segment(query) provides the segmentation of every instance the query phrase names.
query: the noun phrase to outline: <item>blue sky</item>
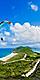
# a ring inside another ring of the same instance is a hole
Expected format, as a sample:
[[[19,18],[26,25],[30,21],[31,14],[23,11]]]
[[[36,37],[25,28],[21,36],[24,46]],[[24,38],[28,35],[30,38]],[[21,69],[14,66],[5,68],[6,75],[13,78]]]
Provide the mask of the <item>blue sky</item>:
[[[33,47],[38,48],[36,47],[40,48],[40,0],[0,0],[0,21],[4,20],[8,20],[12,22],[12,25],[8,25],[7,22],[5,26],[5,22],[2,28],[0,30],[0,48],[2,48],[7,47],[5,48],[9,47],[13,47],[17,45],[17,46],[20,45],[25,45],[31,47]],[[1,41],[1,36],[3,39],[3,41]]]
[[[18,22],[22,24],[25,22],[30,22],[31,24],[38,25],[36,24],[40,25],[40,0],[0,0],[0,21],[3,20],[7,19],[8,20],[12,21],[14,23]],[[36,11],[31,8],[31,4],[32,6],[34,3],[34,7],[36,5],[38,8],[38,10]]]

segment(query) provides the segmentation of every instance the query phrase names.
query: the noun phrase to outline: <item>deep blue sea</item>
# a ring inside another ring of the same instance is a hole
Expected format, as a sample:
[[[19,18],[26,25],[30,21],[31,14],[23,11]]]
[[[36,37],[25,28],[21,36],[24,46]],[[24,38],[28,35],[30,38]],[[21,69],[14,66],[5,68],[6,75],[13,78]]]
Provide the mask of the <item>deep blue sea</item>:
[[[10,54],[11,52],[12,54],[13,48],[0,48],[0,58],[4,57]]]

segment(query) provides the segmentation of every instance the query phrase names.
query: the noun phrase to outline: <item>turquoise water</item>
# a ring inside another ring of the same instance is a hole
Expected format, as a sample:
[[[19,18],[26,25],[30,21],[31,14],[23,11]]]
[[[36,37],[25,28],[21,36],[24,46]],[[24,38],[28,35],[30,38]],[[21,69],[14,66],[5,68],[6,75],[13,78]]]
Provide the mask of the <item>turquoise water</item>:
[[[12,48],[0,48],[0,58],[4,57],[10,54],[13,50]]]
[[[40,53],[40,48],[32,48],[32,51]]]

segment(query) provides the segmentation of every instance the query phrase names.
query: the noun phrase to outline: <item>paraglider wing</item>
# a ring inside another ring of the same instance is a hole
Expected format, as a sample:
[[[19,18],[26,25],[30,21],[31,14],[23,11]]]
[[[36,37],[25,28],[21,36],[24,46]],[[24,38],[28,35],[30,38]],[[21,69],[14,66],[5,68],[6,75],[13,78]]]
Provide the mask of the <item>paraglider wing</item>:
[[[2,21],[1,23],[0,21],[0,25],[4,23],[4,21]]]
[[[4,21],[3,21],[1,22],[0,23],[0,28],[2,28],[2,26],[4,23]]]
[[[6,22],[7,24],[11,25],[11,23],[12,23],[13,26],[13,23],[11,22],[9,21],[5,21],[7,20],[0,22],[0,30]]]

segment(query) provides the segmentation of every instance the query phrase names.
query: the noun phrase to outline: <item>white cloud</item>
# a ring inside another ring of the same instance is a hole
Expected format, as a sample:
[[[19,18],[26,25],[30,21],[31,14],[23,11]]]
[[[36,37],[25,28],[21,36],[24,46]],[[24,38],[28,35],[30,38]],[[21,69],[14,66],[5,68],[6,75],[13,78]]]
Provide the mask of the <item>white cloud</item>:
[[[6,47],[7,46],[7,42],[1,42],[2,47]]]
[[[31,24],[27,22],[25,23],[22,25],[21,25],[18,23],[17,22],[14,26],[14,30],[15,36],[18,40],[23,41],[21,40],[32,42],[40,42],[40,27],[39,26],[35,26],[29,25]],[[25,41],[25,43],[26,43],[26,42]]]
[[[14,43],[16,40],[16,38],[13,38]]]
[[[10,26],[10,30],[13,31],[14,27],[12,26]]]
[[[34,4],[32,4],[30,5],[32,10],[37,11],[38,11],[38,6]]]
[[[5,41],[5,37],[3,35],[3,41]]]
[[[6,36],[10,36],[10,32],[4,31],[4,33]]]
[[[22,25],[18,23],[14,23],[16,24],[12,26],[10,26],[10,30],[12,31],[8,32],[5,32],[4,30],[5,35],[6,33],[4,40],[4,42],[1,42],[0,40],[1,45],[4,46],[6,45],[6,47],[10,46],[8,47],[14,47],[14,45],[18,45],[16,46],[21,45],[23,45],[21,44],[26,45],[32,47],[40,47],[39,43],[40,45],[40,26],[34,26],[29,23],[30,22],[26,22]],[[0,36],[4,37],[3,34],[0,34]],[[9,35],[11,34],[11,38]],[[13,32],[14,34],[10,33]],[[5,42],[6,40],[6,44]]]

